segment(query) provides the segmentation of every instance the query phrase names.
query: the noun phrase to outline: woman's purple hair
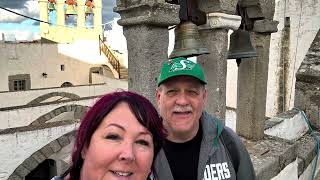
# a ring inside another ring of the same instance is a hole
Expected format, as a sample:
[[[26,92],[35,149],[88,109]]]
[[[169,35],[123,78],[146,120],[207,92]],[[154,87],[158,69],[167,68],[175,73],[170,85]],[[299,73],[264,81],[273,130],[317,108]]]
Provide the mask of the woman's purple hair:
[[[82,120],[80,126],[78,130],[76,139],[73,150],[72,157],[72,161],[71,165],[69,169],[69,180],[76,180],[80,179],[80,171],[83,164],[83,160],[81,154],[82,149],[89,146],[92,135],[101,123],[106,115],[113,110],[116,105],[121,102],[126,102],[129,106],[132,112],[140,123],[150,131],[153,137],[154,147],[154,153],[153,163],[157,154],[161,148],[164,140],[166,136],[166,132],[162,124],[162,121],[153,105],[144,97],[140,95],[133,92],[125,91],[119,91],[110,93],[103,96],[94,104],[86,114]],[[152,163],[152,170],[154,173],[154,166]]]

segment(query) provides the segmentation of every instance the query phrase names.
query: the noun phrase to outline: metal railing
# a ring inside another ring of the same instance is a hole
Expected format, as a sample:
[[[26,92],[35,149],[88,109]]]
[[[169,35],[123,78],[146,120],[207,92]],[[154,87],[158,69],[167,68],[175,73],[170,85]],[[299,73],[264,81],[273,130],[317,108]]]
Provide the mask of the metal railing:
[[[102,51],[106,56],[108,59],[110,63],[118,73],[119,75],[119,79],[120,77],[120,63],[119,61],[113,53],[109,48],[103,41],[99,35],[99,42],[100,56]]]

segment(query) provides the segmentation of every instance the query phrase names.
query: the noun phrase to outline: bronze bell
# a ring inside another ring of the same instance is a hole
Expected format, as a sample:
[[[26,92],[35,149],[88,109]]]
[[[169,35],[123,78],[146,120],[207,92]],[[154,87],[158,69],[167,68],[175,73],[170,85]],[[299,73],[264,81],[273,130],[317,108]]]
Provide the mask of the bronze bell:
[[[67,5],[67,9],[65,14],[68,15],[77,15],[77,14],[76,10],[75,10],[73,5]]]
[[[230,45],[228,53],[228,59],[237,59],[246,58],[257,57],[257,55],[256,51],[253,47],[251,43],[249,32],[244,30],[238,29],[239,30],[235,30],[230,36]]]
[[[203,45],[200,39],[200,37],[197,25],[196,25],[190,21],[186,21],[179,24],[175,29],[175,41],[174,48],[172,52],[169,57],[171,60],[171,58],[180,57],[189,57],[196,56],[204,54],[209,54],[209,51]]]
[[[48,5],[48,9],[50,12],[54,10],[55,10],[55,6],[54,3],[49,2]]]

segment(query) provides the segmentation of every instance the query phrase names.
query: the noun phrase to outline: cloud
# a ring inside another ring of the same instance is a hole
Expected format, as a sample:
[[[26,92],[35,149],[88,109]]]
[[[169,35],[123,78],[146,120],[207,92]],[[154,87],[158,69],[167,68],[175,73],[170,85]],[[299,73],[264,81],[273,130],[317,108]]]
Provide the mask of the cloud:
[[[17,39],[22,39],[23,36],[26,36],[28,40],[32,35],[23,31],[30,31],[34,34],[38,33],[39,26],[39,22],[20,16],[4,10],[0,8],[0,29],[6,33],[15,33],[19,38]],[[0,0],[0,6],[11,10],[18,13],[34,18],[39,19],[39,5],[38,0]],[[107,23],[113,21],[114,17],[115,19],[121,16],[113,11],[113,9],[116,5],[116,0],[102,0],[102,23]],[[70,20],[66,19],[66,24],[68,24]],[[106,25],[106,30],[110,29],[110,27]],[[18,32],[21,31],[21,33]]]
[[[106,23],[111,21],[115,18],[121,16],[117,13],[113,12],[113,9],[116,5],[116,1],[114,0],[102,0],[102,5],[103,5],[102,9],[103,23]]]
[[[27,16],[34,17],[39,17],[39,10],[38,1],[28,0],[30,1],[25,1],[23,0],[17,2],[17,0],[10,0],[12,1],[7,1],[0,3],[0,6],[8,9],[18,13],[23,14]],[[2,9],[0,9],[0,14],[1,14],[0,18],[0,22],[14,22],[18,23],[23,21],[27,19],[23,17],[4,10]]]
[[[1,1],[0,2],[0,6],[3,7],[9,8],[12,9],[19,9],[26,8],[25,3],[30,0],[3,0]]]

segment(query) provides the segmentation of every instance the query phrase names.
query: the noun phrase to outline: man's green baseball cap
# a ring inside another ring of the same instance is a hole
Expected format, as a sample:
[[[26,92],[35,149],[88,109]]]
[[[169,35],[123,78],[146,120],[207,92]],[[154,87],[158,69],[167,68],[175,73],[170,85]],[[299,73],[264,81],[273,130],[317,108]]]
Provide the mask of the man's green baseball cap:
[[[194,62],[183,57],[177,57],[179,58],[170,59],[164,62],[163,66],[162,67],[161,72],[158,78],[157,83],[158,87],[165,81],[169,79],[170,78],[178,76],[190,76],[196,78],[203,84],[207,84],[203,71],[199,64],[195,63]]]

